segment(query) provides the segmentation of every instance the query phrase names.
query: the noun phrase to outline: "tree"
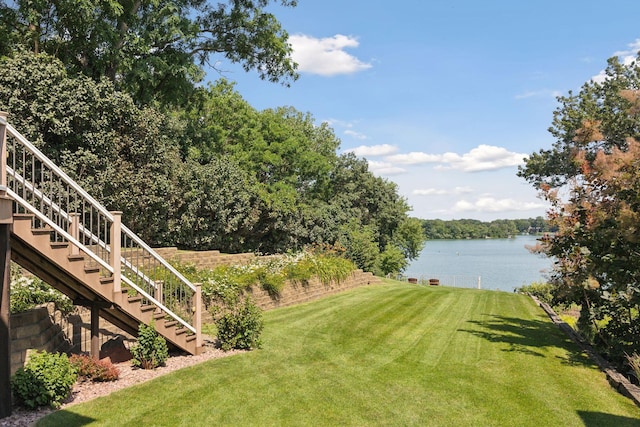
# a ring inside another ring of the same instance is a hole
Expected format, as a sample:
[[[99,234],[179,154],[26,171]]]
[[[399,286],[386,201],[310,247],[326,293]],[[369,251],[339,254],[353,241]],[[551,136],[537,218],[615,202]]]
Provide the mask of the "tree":
[[[176,202],[175,208],[176,214],[169,224],[172,240],[178,247],[200,250],[223,249],[228,252],[239,252],[252,249],[248,242],[253,243],[253,228],[258,218],[256,206],[257,195],[253,190],[255,186],[246,172],[227,156],[221,156],[204,165],[194,162],[188,162],[182,170],[178,184],[181,196]]]
[[[556,300],[580,303],[582,309],[579,323],[584,331],[593,334],[595,343],[616,362],[623,362],[625,352],[631,353],[640,351],[640,260],[640,145],[638,141],[640,126],[640,68],[636,62],[624,66],[615,57],[608,62],[605,81],[585,83],[579,94],[559,98],[561,105],[555,113],[551,133],[558,138],[553,148],[533,155],[518,173],[537,187],[552,206],[548,221],[558,229],[555,235],[547,237],[541,249],[548,255],[556,258],[556,266],[553,277]]]
[[[619,62],[618,57],[608,59],[608,65],[605,71],[606,79],[602,82],[590,81],[584,84],[579,94],[575,95],[571,92],[565,97],[557,97],[561,105],[554,111],[554,119],[549,131],[557,139],[552,148],[533,153],[519,170],[518,175],[524,178],[537,188],[546,185],[557,189],[568,182],[572,178],[581,174],[580,167],[575,161],[575,150],[583,151],[589,158],[593,158],[598,150],[608,151],[614,148],[626,149],[627,139],[640,137],[640,121],[637,114],[638,108],[633,99],[633,93],[629,91],[640,87],[640,68],[636,63],[626,66]]]
[[[406,260],[413,260],[417,258],[424,247],[426,237],[423,232],[422,225],[422,221],[416,218],[405,218],[399,225],[395,232],[392,240],[395,245],[402,253]],[[404,267],[403,268],[396,271],[402,271]]]
[[[63,64],[52,56],[22,53],[0,60],[0,110],[11,112],[10,121],[31,141],[93,196],[110,209],[123,211],[123,221],[150,244],[167,244],[168,221],[173,213],[172,202],[176,197],[175,174],[181,165],[176,144],[180,130],[180,124],[152,108],[138,108],[128,95],[118,92],[108,80],[96,82],[85,76],[69,76]]]
[[[265,10],[272,0],[230,0],[225,3],[214,3],[204,0],[68,0],[46,1],[19,0],[11,2],[0,0],[0,54],[25,50],[37,53],[46,52],[59,58],[73,73],[80,73],[97,80],[105,76],[117,86],[132,94],[137,103],[144,104],[156,99],[169,104],[181,103],[203,76],[203,66],[210,65],[218,54],[234,63],[240,63],[246,71],[256,70],[262,79],[287,85],[297,78],[296,65],[290,58],[291,48],[287,41],[288,35],[274,16]],[[296,0],[280,0],[280,5],[294,8]]]

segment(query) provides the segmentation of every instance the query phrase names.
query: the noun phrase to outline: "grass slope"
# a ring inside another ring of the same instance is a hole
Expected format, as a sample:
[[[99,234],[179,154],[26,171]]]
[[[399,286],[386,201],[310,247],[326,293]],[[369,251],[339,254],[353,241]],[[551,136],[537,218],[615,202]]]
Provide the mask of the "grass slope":
[[[640,426],[640,409],[610,388],[603,375],[546,317],[526,296],[500,292],[426,287],[388,282],[383,285],[361,288],[311,303],[267,312],[263,350],[212,361],[180,371],[85,404],[74,406],[46,417],[38,426],[105,425],[201,426],[224,425],[303,425],[502,426]]]

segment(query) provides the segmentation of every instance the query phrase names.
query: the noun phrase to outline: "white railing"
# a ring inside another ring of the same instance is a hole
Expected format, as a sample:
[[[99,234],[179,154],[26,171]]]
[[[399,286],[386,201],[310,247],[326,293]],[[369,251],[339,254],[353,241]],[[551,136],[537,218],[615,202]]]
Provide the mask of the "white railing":
[[[34,228],[47,227],[51,230],[51,242],[66,242],[70,245],[72,253],[82,253],[88,256],[89,262],[99,269],[104,277],[113,277],[114,292],[120,292],[123,284],[142,297],[142,304],[155,306],[196,335],[196,346],[202,345],[200,288],[195,286],[129,229],[120,223],[120,212],[110,212],[99,203],[9,124],[5,115],[0,113],[0,157],[5,161],[0,161],[0,187],[6,188],[7,194],[15,200],[17,213],[28,213],[34,216]]]
[[[428,275],[422,275],[415,277],[418,284],[430,285],[430,280],[434,279],[437,280],[440,286],[456,287],[461,288],[473,288],[482,289],[482,280],[481,276],[458,275],[444,274],[432,274]],[[403,276],[402,280],[405,281],[408,279]]]

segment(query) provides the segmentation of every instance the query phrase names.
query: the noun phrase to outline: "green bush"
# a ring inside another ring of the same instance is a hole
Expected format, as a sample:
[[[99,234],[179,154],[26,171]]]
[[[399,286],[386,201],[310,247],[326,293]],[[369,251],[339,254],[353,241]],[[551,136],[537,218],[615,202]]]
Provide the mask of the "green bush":
[[[402,250],[396,246],[391,245],[387,245],[384,251],[379,254],[377,264],[379,269],[376,273],[385,276],[392,273],[401,273],[407,266],[408,262]]]
[[[529,285],[525,285],[521,287],[515,289],[516,292],[525,294],[529,294],[537,297],[540,301],[552,305],[554,297],[553,296],[554,285],[547,283],[538,282],[534,282]]]
[[[140,324],[137,341],[130,349],[133,357],[132,361],[133,365],[145,369],[153,369],[164,364],[168,358],[168,348],[165,339],[158,334],[152,322],[150,325]]]
[[[346,279],[356,269],[356,265],[352,261],[345,258],[323,255],[317,255],[314,260],[314,268],[313,273],[322,283],[326,285],[333,281],[336,282],[340,282]]]
[[[59,407],[62,401],[68,397],[74,384],[77,380],[77,376],[66,354],[39,352],[33,352],[25,366],[17,371],[12,380],[11,387],[14,395],[23,406],[31,409],[47,405],[55,408]]]
[[[270,297],[275,298],[279,297],[285,284],[285,276],[279,271],[274,271],[266,266],[262,266],[256,270],[256,278],[258,282],[264,290],[268,293]]]
[[[218,337],[222,350],[227,351],[233,349],[241,349],[248,350],[254,348],[259,348],[261,344],[260,335],[263,329],[263,323],[261,310],[248,298],[246,298],[234,307],[223,314],[215,321],[218,332]]]

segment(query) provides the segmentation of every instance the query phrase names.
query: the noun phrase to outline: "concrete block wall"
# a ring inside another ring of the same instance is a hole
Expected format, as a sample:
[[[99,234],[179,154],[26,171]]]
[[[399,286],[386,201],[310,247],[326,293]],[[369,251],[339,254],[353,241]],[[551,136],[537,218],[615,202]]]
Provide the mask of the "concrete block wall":
[[[174,247],[168,247],[166,248],[155,248],[154,250],[162,257],[170,262],[177,261],[183,264],[194,264],[198,269],[209,268],[214,268],[223,265],[229,265],[246,264],[252,262],[257,256],[252,253],[228,254],[224,254],[217,250],[205,251],[189,251],[179,250]]]
[[[313,279],[305,284],[287,282],[279,298],[273,298],[265,291],[258,287],[252,288],[252,293],[258,306],[265,310],[313,300],[318,298],[345,290],[369,284],[377,283],[381,280],[370,273],[366,273],[359,270],[354,272],[351,276],[340,282],[334,282],[324,285],[317,279]],[[192,264],[199,268],[214,268],[221,265],[233,265],[250,263],[256,259],[256,255],[252,253],[232,254],[224,254],[217,251],[191,251],[179,250],[174,247],[153,249],[160,255],[171,262],[175,261]],[[205,311],[203,322],[211,321],[211,316]]]
[[[61,312],[56,310],[54,303],[49,303],[34,309],[20,313],[12,314],[10,318],[11,333],[11,374],[15,373],[18,369],[24,365],[29,350],[35,350],[53,352],[89,352],[91,345],[90,320],[90,311],[77,306],[73,313],[65,316]],[[133,340],[131,336],[103,319],[100,319],[100,345],[118,335],[122,335],[129,340]]]
[[[251,291],[258,306],[265,310],[292,305],[315,300],[323,297],[350,289],[371,284],[379,283],[380,279],[372,274],[361,270],[356,270],[349,277],[342,281],[323,284],[318,278],[313,278],[306,283],[288,282],[285,285],[280,295],[276,298],[271,297],[267,292],[258,287],[253,287]]]

